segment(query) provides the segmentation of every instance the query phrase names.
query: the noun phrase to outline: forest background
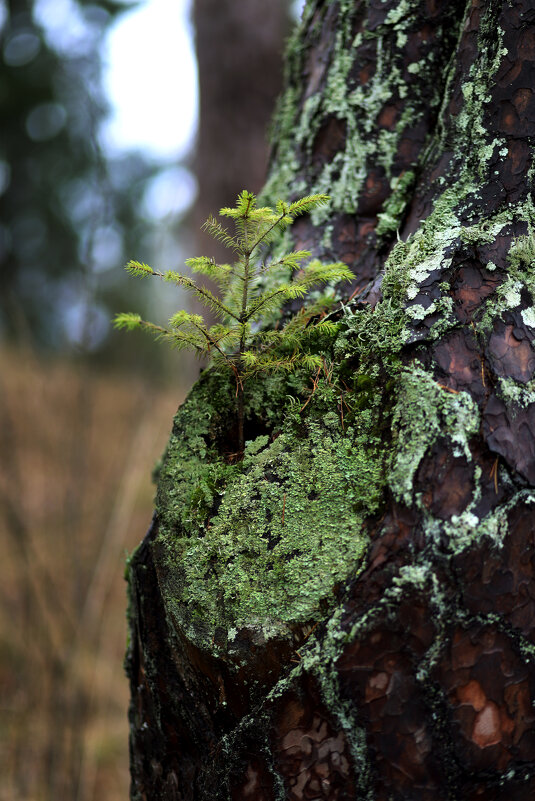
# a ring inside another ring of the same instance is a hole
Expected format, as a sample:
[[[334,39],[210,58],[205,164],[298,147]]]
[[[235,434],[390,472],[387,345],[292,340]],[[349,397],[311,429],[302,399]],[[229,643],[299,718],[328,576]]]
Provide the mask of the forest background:
[[[180,268],[185,257],[205,253],[207,243],[198,228],[208,214],[232,202],[240,189],[260,190],[268,159],[267,126],[280,88],[283,46],[298,8],[289,0],[243,0],[198,0],[187,7],[196,36],[197,68],[200,94],[197,133],[186,152],[161,158],[139,149],[115,150],[107,145],[104,131],[111,112],[103,81],[106,35],[134,6],[114,0],[14,0],[0,5],[0,268],[2,279],[0,309],[0,673],[0,800],[69,798],[78,801],[128,798],[127,710],[128,690],[122,667],[126,641],[124,570],[125,554],[137,545],[150,521],[153,490],[150,473],[165,444],[174,411],[198,373],[199,365],[157,348],[148,340],[111,331],[110,319],[115,311],[131,308],[161,319],[185,303],[166,286],[162,292],[128,280],[121,267],[131,257],[168,269]],[[182,92],[192,92],[187,72],[151,77],[146,53],[133,49],[128,55],[133,83],[142,75],[159,85],[162,103],[180,107]]]

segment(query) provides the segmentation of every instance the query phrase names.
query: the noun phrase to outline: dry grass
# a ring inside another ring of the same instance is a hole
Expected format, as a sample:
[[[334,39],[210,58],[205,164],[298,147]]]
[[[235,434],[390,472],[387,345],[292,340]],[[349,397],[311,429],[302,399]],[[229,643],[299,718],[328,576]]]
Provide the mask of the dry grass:
[[[128,689],[122,666],[126,640],[124,554],[136,546],[150,522],[153,490],[150,480],[151,468],[165,445],[173,414],[183,393],[158,390],[140,381],[99,377],[68,364],[40,364],[31,353],[0,352],[0,557],[2,566],[0,599],[0,801],[68,799],[72,801],[124,801],[128,796],[127,719]]]

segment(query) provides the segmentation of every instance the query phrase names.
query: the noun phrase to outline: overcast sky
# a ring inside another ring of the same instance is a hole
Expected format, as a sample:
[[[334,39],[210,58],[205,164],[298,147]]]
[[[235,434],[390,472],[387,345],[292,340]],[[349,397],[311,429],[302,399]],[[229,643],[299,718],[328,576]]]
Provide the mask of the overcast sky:
[[[150,155],[165,160],[176,160],[186,153],[194,138],[197,112],[197,80],[192,31],[189,19],[190,0],[148,0],[145,3],[121,16],[109,34],[104,50],[106,68],[104,73],[105,87],[113,107],[111,118],[104,130],[104,142],[113,151],[140,147]]]

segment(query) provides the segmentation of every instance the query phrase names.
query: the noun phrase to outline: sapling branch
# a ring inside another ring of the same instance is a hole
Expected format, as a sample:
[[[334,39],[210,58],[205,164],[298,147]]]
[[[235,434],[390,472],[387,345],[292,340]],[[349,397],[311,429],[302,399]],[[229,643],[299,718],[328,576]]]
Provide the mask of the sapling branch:
[[[185,261],[193,272],[203,274],[217,284],[224,295],[221,299],[189,276],[172,271],[162,272],[142,263],[130,261],[126,268],[135,277],[153,276],[182,287],[193,294],[222,321],[211,327],[201,315],[181,310],[171,317],[168,328],[145,321],[137,314],[117,314],[114,326],[127,329],[142,328],[179,349],[191,349],[199,355],[211,358],[214,369],[231,369],[236,381],[237,458],[243,457],[245,443],[245,383],[247,378],[258,373],[278,370],[317,369],[320,357],[310,353],[311,331],[331,332],[332,324],[325,325],[316,309],[310,314],[296,313],[283,327],[259,333],[251,333],[251,323],[258,323],[265,313],[282,307],[289,300],[304,296],[312,287],[351,279],[354,275],[344,263],[321,264],[315,260],[302,269],[301,263],[312,255],[307,251],[294,251],[271,262],[266,254],[267,246],[277,232],[281,232],[293,223],[295,217],[309,212],[315,207],[326,203],[330,199],[325,195],[308,196],[290,204],[279,200],[275,209],[257,207],[256,196],[244,190],[238,197],[235,208],[221,208],[220,215],[232,218],[236,231],[235,238],[211,215],[202,227],[213,237],[238,255],[234,265],[219,265],[209,257],[195,257]],[[293,272],[300,271],[297,277],[264,287],[259,280],[281,266]]]

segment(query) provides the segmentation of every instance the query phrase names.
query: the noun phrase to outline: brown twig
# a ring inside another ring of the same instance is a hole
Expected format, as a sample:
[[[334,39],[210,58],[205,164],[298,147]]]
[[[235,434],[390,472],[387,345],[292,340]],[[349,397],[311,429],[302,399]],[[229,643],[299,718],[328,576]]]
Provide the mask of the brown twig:
[[[317,390],[321,368],[319,366],[316,376],[313,380],[313,387],[310,394],[309,398],[308,398],[300,409],[300,414],[304,410]]]
[[[452,388],[437,382],[437,383],[440,388],[453,394],[459,394],[459,391],[456,390]]]
[[[329,368],[327,367],[327,363],[325,358],[323,358],[323,367],[325,375],[327,381],[330,386],[332,385],[331,379],[333,370],[333,366],[332,362]]]
[[[349,302],[354,299],[356,295],[360,292],[361,292],[364,287],[365,286],[359,284],[354,290],[350,296],[349,297],[347,302]]]
[[[493,476],[494,480],[495,493],[498,494],[498,462],[499,460],[497,456],[496,459],[492,467],[490,473],[490,474],[491,479]]]
[[[319,624],[319,621],[317,621],[308,633],[304,638],[303,643],[310,637],[315,630]]]

